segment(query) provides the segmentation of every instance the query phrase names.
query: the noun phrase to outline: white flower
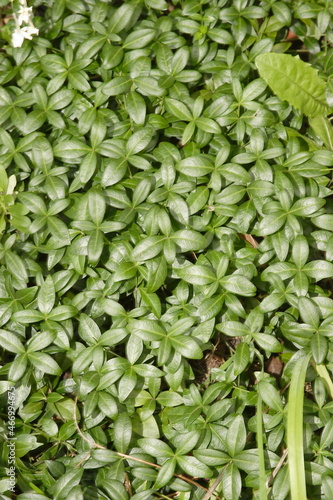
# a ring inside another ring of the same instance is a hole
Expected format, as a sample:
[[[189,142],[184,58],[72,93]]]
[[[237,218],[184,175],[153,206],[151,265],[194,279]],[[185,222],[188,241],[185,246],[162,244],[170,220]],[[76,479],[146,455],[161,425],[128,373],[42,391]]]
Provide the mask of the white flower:
[[[21,47],[23,43],[24,39],[32,40],[32,35],[38,35],[39,31],[38,29],[34,27],[32,20],[33,15],[32,12],[32,7],[28,7],[26,0],[19,0],[20,7],[16,14],[14,10],[13,15],[15,21],[16,27],[12,35],[12,43],[13,47]],[[28,24],[28,26],[22,27],[22,24]]]
[[[21,47],[23,43],[25,37],[21,30],[18,28],[16,28],[14,32],[12,34],[12,43],[13,47],[18,48],[16,47]]]
[[[32,7],[22,6],[18,11],[17,13],[18,15],[17,19],[20,26],[24,23],[28,24],[30,20],[30,17],[32,17]]]
[[[21,32],[22,30],[24,33],[24,37],[30,40],[32,39],[32,35],[37,35],[39,34],[39,30],[33,26],[29,26],[21,28]]]
[[[32,26],[29,26],[21,28],[17,26],[15,30],[12,34],[12,41],[13,47],[21,47],[25,38],[30,40],[32,39],[32,35],[38,35],[39,31],[38,29]]]

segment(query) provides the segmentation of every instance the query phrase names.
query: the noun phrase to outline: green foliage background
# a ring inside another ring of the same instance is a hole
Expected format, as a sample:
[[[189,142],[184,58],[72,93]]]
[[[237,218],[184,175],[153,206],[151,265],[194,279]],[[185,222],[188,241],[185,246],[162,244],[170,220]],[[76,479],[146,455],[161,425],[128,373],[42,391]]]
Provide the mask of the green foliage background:
[[[2,28],[0,63],[0,259],[1,432],[0,499],[15,498],[8,489],[6,404],[8,387],[16,386],[17,500],[74,499],[149,500],[157,498],[187,500],[270,498],[274,500],[305,498],[289,492],[287,446],[293,467],[295,450],[304,447],[305,466],[296,464],[295,474],[311,499],[333,499],[332,442],[333,301],[331,297],[333,270],[333,209],[331,184],[332,150],[300,111],[273,94],[257,71],[255,57],[270,52],[300,54],[318,69],[329,110],[332,106],[333,44],[333,8],[330,1],[185,0],[168,3],[163,0],[106,1],[92,0],[31,1],[40,35],[16,50],[9,45],[13,20]],[[275,359],[285,368],[275,378],[268,366]],[[213,369],[207,360],[216,350],[219,363]],[[287,404],[288,386],[292,379],[293,400]],[[298,36],[295,42],[286,38],[290,30]],[[304,376],[307,382],[303,410]]]

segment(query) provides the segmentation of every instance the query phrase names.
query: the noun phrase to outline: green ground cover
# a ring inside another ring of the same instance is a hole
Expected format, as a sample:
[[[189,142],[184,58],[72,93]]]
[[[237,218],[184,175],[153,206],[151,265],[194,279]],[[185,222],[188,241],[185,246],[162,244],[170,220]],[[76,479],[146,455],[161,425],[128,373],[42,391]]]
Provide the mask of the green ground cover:
[[[333,298],[333,202],[332,193],[333,135],[329,117],[333,107],[333,6],[331,1],[275,0],[143,0],[123,1],[79,0],[31,1],[33,25],[13,18],[11,1],[1,0],[0,48],[0,499],[37,500],[222,500],[333,500]],[[21,0],[12,4],[17,13]]]

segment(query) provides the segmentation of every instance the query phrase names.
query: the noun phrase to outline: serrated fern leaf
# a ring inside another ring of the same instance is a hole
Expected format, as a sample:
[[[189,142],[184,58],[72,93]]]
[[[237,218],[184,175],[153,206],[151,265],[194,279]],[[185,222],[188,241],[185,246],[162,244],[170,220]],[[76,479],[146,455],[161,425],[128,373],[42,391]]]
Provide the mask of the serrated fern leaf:
[[[307,116],[311,116],[326,115],[330,113],[330,108],[326,101],[326,84],[318,75],[318,71],[302,60],[297,56],[294,57],[288,54],[268,53],[258,55],[255,61],[260,75],[267,83],[279,98],[288,102]]]

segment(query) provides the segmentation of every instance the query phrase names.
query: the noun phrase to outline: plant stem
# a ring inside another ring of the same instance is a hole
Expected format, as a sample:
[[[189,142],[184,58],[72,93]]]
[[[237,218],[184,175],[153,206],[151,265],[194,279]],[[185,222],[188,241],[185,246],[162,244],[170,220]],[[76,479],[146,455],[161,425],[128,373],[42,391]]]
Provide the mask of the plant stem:
[[[305,378],[310,356],[304,356],[298,359],[294,367],[289,390],[287,417],[287,437],[289,460],[289,468],[290,488],[291,500],[306,500],[306,487],[304,461],[303,438],[303,411],[304,389]]]
[[[262,414],[262,398],[258,392],[257,411],[257,423],[256,421],[257,426],[256,433],[258,449],[259,459],[259,500],[267,500],[266,476],[265,465],[264,451],[263,442],[263,437]]]

